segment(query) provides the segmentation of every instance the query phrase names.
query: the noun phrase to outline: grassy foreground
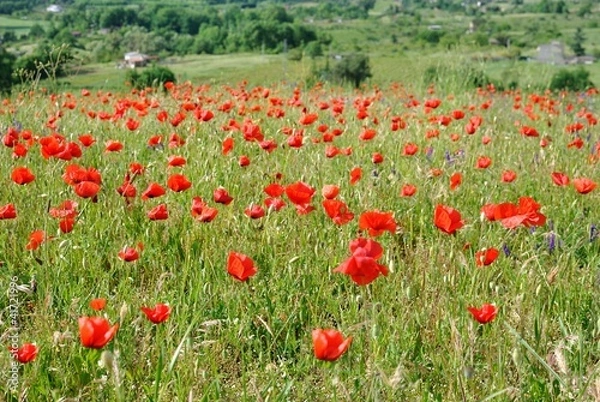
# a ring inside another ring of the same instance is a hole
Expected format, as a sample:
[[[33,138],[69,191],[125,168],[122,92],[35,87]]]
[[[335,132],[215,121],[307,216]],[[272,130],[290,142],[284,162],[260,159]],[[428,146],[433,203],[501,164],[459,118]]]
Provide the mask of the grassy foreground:
[[[421,400],[425,401],[600,400],[598,295],[599,261],[597,189],[584,194],[578,179],[598,180],[597,94],[498,93],[484,89],[463,93],[410,92],[398,84],[355,92],[333,88],[246,87],[177,85],[167,91],[57,93],[38,91],[5,100],[0,110],[3,142],[0,164],[4,173],[0,190],[0,208],[13,203],[17,217],[0,221],[1,339],[2,395],[5,400],[167,401],[262,400]],[[358,237],[372,238],[384,249],[378,262],[390,271],[363,287],[334,270],[350,257],[349,244]],[[546,222],[513,224],[500,215],[490,221],[481,211],[484,204],[519,203],[519,197],[530,197],[538,203]],[[316,360],[310,332],[318,328],[335,328],[354,339],[349,348],[335,363]],[[113,340],[99,350],[83,347],[77,320],[86,316],[101,316],[120,326]],[[276,182],[286,190],[301,181],[316,191],[308,201],[313,208],[295,207],[288,191],[278,196],[288,205],[277,212],[264,206],[265,187]],[[64,182],[67,165],[98,169],[102,183],[95,198]],[[321,189],[331,183],[340,187],[339,197],[355,217],[339,226],[323,211]],[[391,213],[397,228],[376,236],[359,225],[361,215],[378,210]],[[257,274],[241,283],[226,271],[229,252],[243,253],[255,262]],[[37,344],[37,358],[12,370],[11,342]],[[461,214],[457,230],[440,230],[433,215],[439,204],[452,207]],[[77,202],[72,231],[64,231],[50,211],[68,199]],[[219,211],[212,222],[201,222],[189,212],[195,196]],[[172,310],[168,320],[153,325],[139,309],[166,302]],[[489,303],[498,307],[496,318],[482,325],[466,309]],[[190,189],[174,192],[166,184],[178,172],[191,181]],[[500,254],[490,265],[480,266],[476,252],[494,247]],[[146,214],[161,203],[167,206],[169,218],[153,222]],[[116,191],[128,176],[138,194],[125,199]],[[234,198],[229,205],[215,203],[212,193],[221,186]],[[160,197],[143,199],[142,194],[154,181],[167,191]],[[36,178],[21,186],[13,171],[26,166]],[[252,220],[243,211],[253,205],[263,205],[266,216]],[[126,247],[135,248],[140,258],[128,262],[118,255]],[[278,145],[271,153],[260,147],[259,134]],[[99,297],[108,300],[103,311],[93,311],[89,302]],[[570,185],[555,185],[552,173],[568,175]],[[96,141],[86,148],[79,136],[90,133]],[[233,149],[224,155],[224,139],[233,138]],[[30,238],[39,229],[45,233],[41,242]],[[133,162],[143,165],[143,173],[130,171]],[[351,184],[351,172],[363,171],[361,178]],[[170,163],[173,156],[182,156],[186,163]],[[417,192],[409,197],[405,185],[413,185]],[[250,164],[241,168],[240,157],[247,156]],[[483,168],[482,155],[491,159],[491,165]],[[373,163],[374,153],[379,153],[384,161]]]

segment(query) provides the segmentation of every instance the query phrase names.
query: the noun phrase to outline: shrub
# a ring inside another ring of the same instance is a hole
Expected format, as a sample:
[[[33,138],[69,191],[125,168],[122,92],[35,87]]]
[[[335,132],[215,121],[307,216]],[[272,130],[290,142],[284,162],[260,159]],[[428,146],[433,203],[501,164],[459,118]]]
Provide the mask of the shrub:
[[[167,82],[176,82],[175,74],[169,69],[165,67],[154,65],[145,69],[140,73],[135,69],[128,71],[126,75],[126,81],[131,84],[132,87],[139,89],[150,87],[162,87]]]
[[[574,70],[561,69],[553,75],[549,85],[549,88],[554,91],[566,90],[575,91],[582,91],[594,86],[594,85],[589,78],[590,72],[581,67]]]

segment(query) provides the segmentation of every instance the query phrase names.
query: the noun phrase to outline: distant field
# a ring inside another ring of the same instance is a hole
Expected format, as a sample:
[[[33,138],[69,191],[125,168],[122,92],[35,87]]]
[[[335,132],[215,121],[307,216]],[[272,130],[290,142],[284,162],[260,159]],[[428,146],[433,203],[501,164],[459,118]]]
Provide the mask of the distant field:
[[[29,34],[28,33],[31,27],[37,23],[44,26],[46,22],[42,21],[33,19],[14,18],[9,16],[4,15],[0,15],[0,35],[7,31],[12,31],[18,36]]]
[[[191,81],[195,83],[204,82],[214,84],[233,82],[245,79],[254,84],[262,82],[287,80],[292,82],[301,78],[304,69],[307,74],[310,67],[309,62],[291,62],[281,55],[233,54],[235,55],[219,55],[215,56],[201,55],[167,59],[162,63],[175,73],[180,81]],[[115,63],[85,65],[75,70],[72,76],[62,79],[63,83],[67,83],[76,88],[90,87],[95,88],[121,88],[125,79],[126,69],[117,69]]]
[[[393,52],[389,51],[370,54],[372,76],[371,83],[385,86],[392,82],[401,82],[417,88],[425,86],[423,74],[426,69],[444,64],[454,66],[458,69],[465,64],[483,72],[492,79],[506,84],[515,80],[521,88],[536,87],[547,85],[553,74],[564,66],[555,66],[542,64],[532,61],[478,61],[478,55],[459,56],[460,52],[440,52],[424,55],[414,51],[398,51]],[[173,70],[180,82],[189,81],[195,83],[224,84],[246,80],[252,85],[259,85],[265,82],[286,82],[292,85],[306,83],[314,64],[322,68],[326,62],[326,58],[320,58],[315,61],[305,58],[301,61],[292,61],[281,55],[232,54],[234,55],[197,55],[167,59],[161,64]],[[119,89],[123,87],[127,70],[116,68],[116,63],[93,64],[74,69],[71,76],[61,79],[62,83],[77,88]],[[600,64],[596,63],[585,67],[590,73],[590,78],[596,85],[600,85]],[[330,67],[335,64],[335,60],[330,60]],[[577,68],[570,66],[566,68]]]

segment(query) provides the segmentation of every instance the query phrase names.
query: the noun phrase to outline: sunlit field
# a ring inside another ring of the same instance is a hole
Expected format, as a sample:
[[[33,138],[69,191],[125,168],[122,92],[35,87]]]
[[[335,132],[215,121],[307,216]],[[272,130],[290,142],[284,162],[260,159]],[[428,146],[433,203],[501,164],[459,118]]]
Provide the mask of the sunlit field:
[[[600,401],[599,247],[598,168],[600,145],[597,122],[598,95],[595,90],[577,94],[499,92],[492,87],[452,94],[433,87],[418,92],[398,84],[355,91],[319,85],[311,88],[280,85],[257,87],[240,83],[227,86],[183,83],[147,91],[50,93],[41,89],[4,99],[0,111],[1,149],[0,230],[0,328],[3,401],[104,401]]]

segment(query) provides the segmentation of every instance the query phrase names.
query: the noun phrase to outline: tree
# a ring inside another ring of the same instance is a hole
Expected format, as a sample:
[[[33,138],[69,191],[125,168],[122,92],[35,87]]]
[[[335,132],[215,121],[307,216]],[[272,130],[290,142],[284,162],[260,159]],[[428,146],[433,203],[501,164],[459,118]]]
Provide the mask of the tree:
[[[12,77],[14,68],[15,56],[7,51],[2,47],[0,45],[0,92],[8,92],[13,84]]]
[[[367,55],[360,53],[355,53],[343,58],[333,69],[333,77],[341,82],[350,82],[355,88],[359,87],[361,83],[372,76],[370,68],[370,61]]]
[[[376,1],[374,0],[359,0],[358,5],[361,8],[366,12],[374,8]]]
[[[583,42],[585,41],[585,37],[581,28],[577,27],[570,46],[575,55],[579,57],[585,55],[585,49],[583,46]]]
[[[39,23],[36,23],[30,27],[29,34],[28,34],[30,38],[38,38],[43,37],[47,34],[46,33],[44,29]]]
[[[591,15],[592,11],[593,5],[591,1],[587,1],[586,3],[582,4],[576,14],[579,18],[584,18]]]
[[[323,50],[319,41],[311,41],[306,45],[304,49],[304,53],[312,59],[315,59],[316,57],[323,56]]]
[[[18,59],[15,64],[15,71],[21,79],[26,81],[49,78],[52,79],[66,75],[68,65],[74,58],[69,46],[65,44],[57,46],[44,43],[39,45],[31,55],[25,56]]]

